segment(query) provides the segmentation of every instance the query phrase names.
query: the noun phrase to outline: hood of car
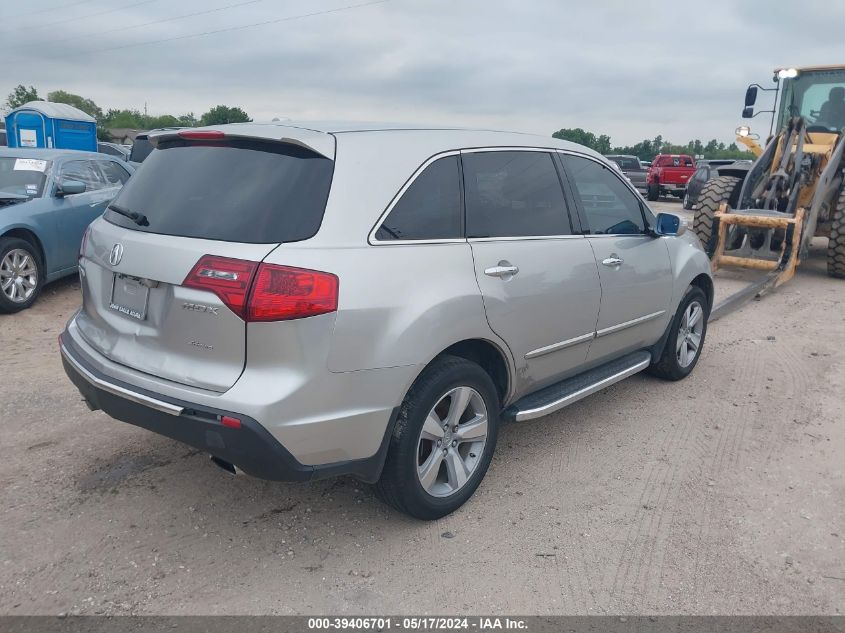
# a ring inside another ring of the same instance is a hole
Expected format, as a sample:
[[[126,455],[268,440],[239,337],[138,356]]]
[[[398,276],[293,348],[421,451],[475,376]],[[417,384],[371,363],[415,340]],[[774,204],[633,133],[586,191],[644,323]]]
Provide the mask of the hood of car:
[[[30,198],[29,196],[7,192],[0,191],[0,207],[5,207],[17,204],[28,201]]]

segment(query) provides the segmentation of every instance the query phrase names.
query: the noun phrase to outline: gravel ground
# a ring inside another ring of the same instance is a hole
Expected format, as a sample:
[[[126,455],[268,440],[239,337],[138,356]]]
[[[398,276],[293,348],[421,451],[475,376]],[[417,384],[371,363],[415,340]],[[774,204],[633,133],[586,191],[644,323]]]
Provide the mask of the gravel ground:
[[[819,249],[791,283],[711,325],[701,362],[690,379],[670,384],[640,374],[547,418],[505,426],[491,470],[473,500],[454,515],[430,524],[410,520],[379,503],[368,488],[349,478],[309,484],[281,484],[225,475],[200,452],[88,410],[61,370],[55,337],[80,301],[76,278],[52,284],[33,310],[0,318],[6,385],[0,407],[0,614],[95,614],[493,613],[839,614],[845,604],[845,283],[825,277],[823,251]],[[720,293],[739,284],[734,274],[718,281]],[[679,204],[663,203],[658,207],[679,210]]]

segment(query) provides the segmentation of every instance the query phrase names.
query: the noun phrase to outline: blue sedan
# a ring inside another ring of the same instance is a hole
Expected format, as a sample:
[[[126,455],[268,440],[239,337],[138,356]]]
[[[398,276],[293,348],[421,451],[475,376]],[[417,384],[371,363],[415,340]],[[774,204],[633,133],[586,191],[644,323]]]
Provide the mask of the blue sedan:
[[[76,272],[79,247],[84,233],[89,224],[101,214],[133,172],[133,168],[117,158],[93,152],[23,148],[0,148],[0,313],[15,313],[32,305],[45,284]]]

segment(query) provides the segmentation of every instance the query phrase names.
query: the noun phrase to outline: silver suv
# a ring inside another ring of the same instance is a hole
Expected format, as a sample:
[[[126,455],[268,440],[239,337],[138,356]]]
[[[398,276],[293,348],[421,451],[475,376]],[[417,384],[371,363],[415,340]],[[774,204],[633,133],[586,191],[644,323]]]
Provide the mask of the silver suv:
[[[274,480],[308,480],[347,473],[373,483],[382,498],[400,511],[428,520],[459,508],[476,490],[491,461],[500,424],[544,416],[643,369],[673,381],[690,374],[702,349],[713,291],[708,258],[677,216],[652,213],[630,184],[601,156],[581,146],[544,137],[490,131],[342,125],[295,125],[287,122],[166,131],[150,136],[157,147],[107,210],[87,231],[80,252],[83,305],[59,339],[65,370],[92,408],[207,451],[220,467]]]

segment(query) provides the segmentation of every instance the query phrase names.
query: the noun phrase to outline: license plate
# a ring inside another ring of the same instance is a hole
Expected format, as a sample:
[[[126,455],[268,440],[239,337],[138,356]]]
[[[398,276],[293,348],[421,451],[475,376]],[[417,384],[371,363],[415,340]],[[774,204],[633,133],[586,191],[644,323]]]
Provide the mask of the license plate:
[[[109,304],[109,308],[127,316],[140,321],[145,319],[147,311],[149,288],[133,278],[116,274],[113,279],[112,296]]]

